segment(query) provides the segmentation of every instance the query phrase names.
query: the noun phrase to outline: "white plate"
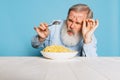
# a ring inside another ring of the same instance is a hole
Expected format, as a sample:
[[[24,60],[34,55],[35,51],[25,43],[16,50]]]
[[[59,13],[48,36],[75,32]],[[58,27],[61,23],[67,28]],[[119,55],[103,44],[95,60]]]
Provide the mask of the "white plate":
[[[41,53],[45,58],[54,59],[61,59],[59,60],[63,59],[61,60],[68,59],[72,58],[76,56],[78,52],[77,51],[73,52],[58,52],[60,53],[54,52],[45,52],[41,51]]]

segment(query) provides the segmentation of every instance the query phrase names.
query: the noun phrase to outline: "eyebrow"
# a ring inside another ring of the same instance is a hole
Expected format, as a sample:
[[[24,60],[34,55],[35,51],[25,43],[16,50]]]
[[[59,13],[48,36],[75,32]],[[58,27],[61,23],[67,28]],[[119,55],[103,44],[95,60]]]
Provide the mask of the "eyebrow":
[[[82,24],[82,22],[77,22],[79,21],[75,22],[75,23],[80,24]],[[73,20],[69,18],[67,19],[72,22],[73,22]]]
[[[82,22],[75,22],[78,24],[82,24]]]

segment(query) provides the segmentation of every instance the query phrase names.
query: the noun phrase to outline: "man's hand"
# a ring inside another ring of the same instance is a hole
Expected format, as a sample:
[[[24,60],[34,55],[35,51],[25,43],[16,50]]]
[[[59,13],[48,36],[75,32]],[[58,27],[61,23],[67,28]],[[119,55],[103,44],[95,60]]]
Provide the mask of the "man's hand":
[[[82,29],[82,33],[84,41],[85,44],[90,43],[92,40],[92,36],[94,32],[98,26],[99,23],[98,20],[88,19],[83,21]]]
[[[34,27],[35,31],[38,33],[39,37],[39,41],[42,42],[46,39],[49,34],[48,26],[49,25],[45,23],[41,23],[40,26],[36,27]]]

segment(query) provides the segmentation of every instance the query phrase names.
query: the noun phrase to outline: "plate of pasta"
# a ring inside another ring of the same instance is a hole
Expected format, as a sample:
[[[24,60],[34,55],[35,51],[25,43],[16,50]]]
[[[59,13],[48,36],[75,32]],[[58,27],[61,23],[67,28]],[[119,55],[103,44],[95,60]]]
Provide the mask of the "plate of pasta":
[[[46,58],[55,60],[53,59],[62,59],[62,60],[66,59],[70,59],[74,57],[79,53],[76,51],[71,50],[63,46],[59,45],[50,45],[52,46],[48,46],[41,51],[40,50],[41,54]]]

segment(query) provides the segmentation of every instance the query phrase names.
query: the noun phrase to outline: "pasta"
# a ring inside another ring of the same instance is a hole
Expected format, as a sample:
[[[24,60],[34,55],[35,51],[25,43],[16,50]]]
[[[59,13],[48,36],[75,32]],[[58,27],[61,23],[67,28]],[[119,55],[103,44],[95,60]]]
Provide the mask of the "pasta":
[[[53,46],[48,46],[44,49],[42,50],[45,52],[73,52],[73,51],[63,46],[59,45],[51,45]]]

